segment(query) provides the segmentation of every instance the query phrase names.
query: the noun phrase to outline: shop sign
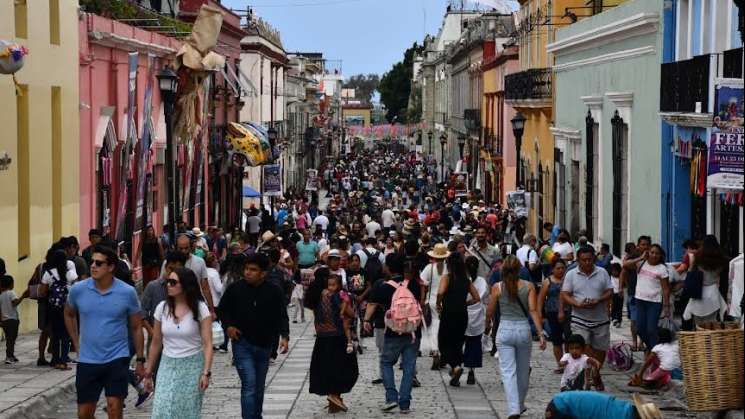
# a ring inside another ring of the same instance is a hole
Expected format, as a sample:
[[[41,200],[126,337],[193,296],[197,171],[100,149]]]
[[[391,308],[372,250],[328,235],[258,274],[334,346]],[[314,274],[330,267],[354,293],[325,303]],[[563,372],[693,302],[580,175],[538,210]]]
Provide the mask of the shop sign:
[[[525,191],[513,191],[507,193],[507,200],[508,208],[515,213],[516,216],[521,217],[528,217],[528,198]]]
[[[282,196],[281,187],[281,169],[280,165],[274,164],[272,165],[266,165],[262,166],[263,174],[263,196]]]
[[[315,191],[319,190],[320,183],[320,179],[318,177],[318,171],[315,169],[306,169],[306,190],[311,191]]]

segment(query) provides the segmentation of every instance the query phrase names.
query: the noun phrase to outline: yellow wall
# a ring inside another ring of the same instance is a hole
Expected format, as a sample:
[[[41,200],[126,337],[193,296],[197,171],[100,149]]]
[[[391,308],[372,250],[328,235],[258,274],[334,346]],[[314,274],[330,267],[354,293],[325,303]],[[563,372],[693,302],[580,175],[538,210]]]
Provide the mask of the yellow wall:
[[[553,175],[554,171],[554,140],[549,129],[552,121],[552,108],[521,108],[520,110],[526,118],[521,148],[521,158],[525,161],[527,167],[523,177],[526,181],[532,177],[538,179],[538,164],[542,166],[544,171],[543,196],[543,211],[542,215],[543,221],[554,221]],[[531,196],[531,208],[529,212],[528,232],[540,232],[541,228],[538,222],[538,205],[536,200]]]
[[[49,246],[62,235],[79,235],[79,157],[78,24],[77,1],[61,0],[27,0],[14,8],[14,1],[0,1],[0,39],[13,41],[26,46],[29,50],[24,66],[16,75],[18,82],[24,86],[25,96],[18,101],[11,75],[0,75],[0,103],[4,106],[0,116],[0,156],[6,151],[13,160],[8,169],[0,172],[0,256],[5,260],[8,273],[15,278],[15,291],[19,294],[24,291],[35,267],[43,259]],[[19,306],[22,332],[36,329],[37,304],[29,299]],[[19,117],[18,105],[28,106],[28,115]],[[19,173],[25,166],[28,174]]]
[[[359,109],[343,108],[342,112],[344,120],[348,117],[361,116],[364,120],[364,127],[370,127],[371,123],[371,109]]]

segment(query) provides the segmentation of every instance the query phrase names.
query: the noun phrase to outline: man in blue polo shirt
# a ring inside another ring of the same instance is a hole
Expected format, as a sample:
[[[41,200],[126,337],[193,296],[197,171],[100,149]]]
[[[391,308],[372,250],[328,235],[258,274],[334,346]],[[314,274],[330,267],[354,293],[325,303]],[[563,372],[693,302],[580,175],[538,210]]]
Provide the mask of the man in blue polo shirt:
[[[107,399],[107,411],[110,418],[122,418],[123,401],[127,394],[130,354],[128,335],[132,336],[137,358],[136,373],[139,378],[143,376],[145,359],[143,350],[142,315],[135,289],[124,282],[114,277],[113,273],[118,260],[116,253],[108,247],[97,245],[92,249],[91,278],[78,282],[71,288],[65,310],[65,323],[72,340],[79,351],[79,361],[76,374],[76,384],[79,418],[94,418],[95,409],[102,389]],[[80,334],[78,331],[77,314],[80,319]]]

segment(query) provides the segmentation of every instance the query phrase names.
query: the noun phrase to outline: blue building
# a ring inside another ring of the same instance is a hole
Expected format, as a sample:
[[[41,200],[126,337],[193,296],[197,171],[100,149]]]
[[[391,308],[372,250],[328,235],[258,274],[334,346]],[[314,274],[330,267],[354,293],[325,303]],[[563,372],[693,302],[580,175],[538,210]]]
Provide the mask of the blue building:
[[[723,86],[739,91],[739,108],[742,113],[742,90],[743,82],[742,1],[722,0],[666,0],[663,12],[664,28],[660,94],[661,140],[661,243],[672,260],[680,260],[683,251],[682,244],[687,238],[700,238],[707,234],[715,234],[730,254],[734,255],[743,251],[743,209],[741,200],[733,202],[731,191],[707,188],[705,177],[697,178],[705,167],[708,145],[716,110],[717,92]]]

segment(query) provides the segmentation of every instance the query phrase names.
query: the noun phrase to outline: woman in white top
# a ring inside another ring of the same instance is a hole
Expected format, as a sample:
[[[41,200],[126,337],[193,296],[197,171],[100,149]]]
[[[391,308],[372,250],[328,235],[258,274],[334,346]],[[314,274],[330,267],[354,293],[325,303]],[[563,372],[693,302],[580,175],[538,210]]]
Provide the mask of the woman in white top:
[[[701,247],[698,251],[692,265],[692,271],[701,271],[702,290],[700,298],[691,298],[688,302],[683,314],[685,320],[693,319],[696,325],[723,318],[727,305],[720,290],[720,283],[724,283],[723,279],[727,278],[728,260],[714,235],[707,235],[703,240]],[[693,275],[690,271],[687,275]]]
[[[485,328],[485,314],[490,292],[489,287],[485,279],[478,275],[479,259],[474,256],[468,256],[465,261],[469,276],[472,281],[473,285],[481,299],[480,303],[467,305],[468,319],[468,324],[465,334],[464,361],[464,367],[469,368],[467,384],[471,385],[475,384],[475,368],[481,368],[483,355],[482,338]],[[469,294],[467,298],[467,303],[471,302],[472,298]]]
[[[154,318],[153,337],[150,349],[145,384],[150,392],[153,388],[153,371],[162,349],[163,354],[158,367],[152,418],[165,419],[173,418],[196,419],[200,418],[203,393],[208,387],[211,375],[210,369],[213,357],[212,338],[212,320],[207,305],[203,302],[199,285],[195,274],[189,268],[179,268],[170,274],[167,280],[167,298],[155,308]]]
[[[647,354],[658,342],[657,330],[660,317],[667,318],[671,316],[670,305],[670,295],[669,272],[665,263],[665,253],[659,244],[653,244],[650,248],[647,259],[637,262],[637,282],[635,296],[637,310],[636,319],[637,332],[645,345]]]
[[[425,334],[422,338],[422,342],[429,343],[429,348],[433,359],[432,370],[440,370],[440,358],[438,340],[439,327],[440,321],[436,306],[437,294],[441,277],[448,273],[447,268],[444,261],[450,254],[445,244],[438,243],[427,254],[430,258],[431,262],[421,272],[420,276],[423,286],[422,299],[421,304],[425,311],[429,310],[431,317],[431,322],[425,329]]]
[[[71,284],[78,278],[74,263],[68,260],[66,253],[62,250],[56,250],[50,249],[47,253],[45,262],[42,269],[40,296],[47,298],[49,321],[51,328],[51,350],[52,354],[51,367],[62,370],[69,370],[67,363],[69,362],[70,338],[64,323],[64,309]]]
[[[575,259],[574,254],[574,248],[571,242],[571,238],[568,231],[564,229],[562,229],[559,234],[555,243],[553,244],[552,249],[554,253],[559,255],[561,258],[567,262],[571,262]]]

